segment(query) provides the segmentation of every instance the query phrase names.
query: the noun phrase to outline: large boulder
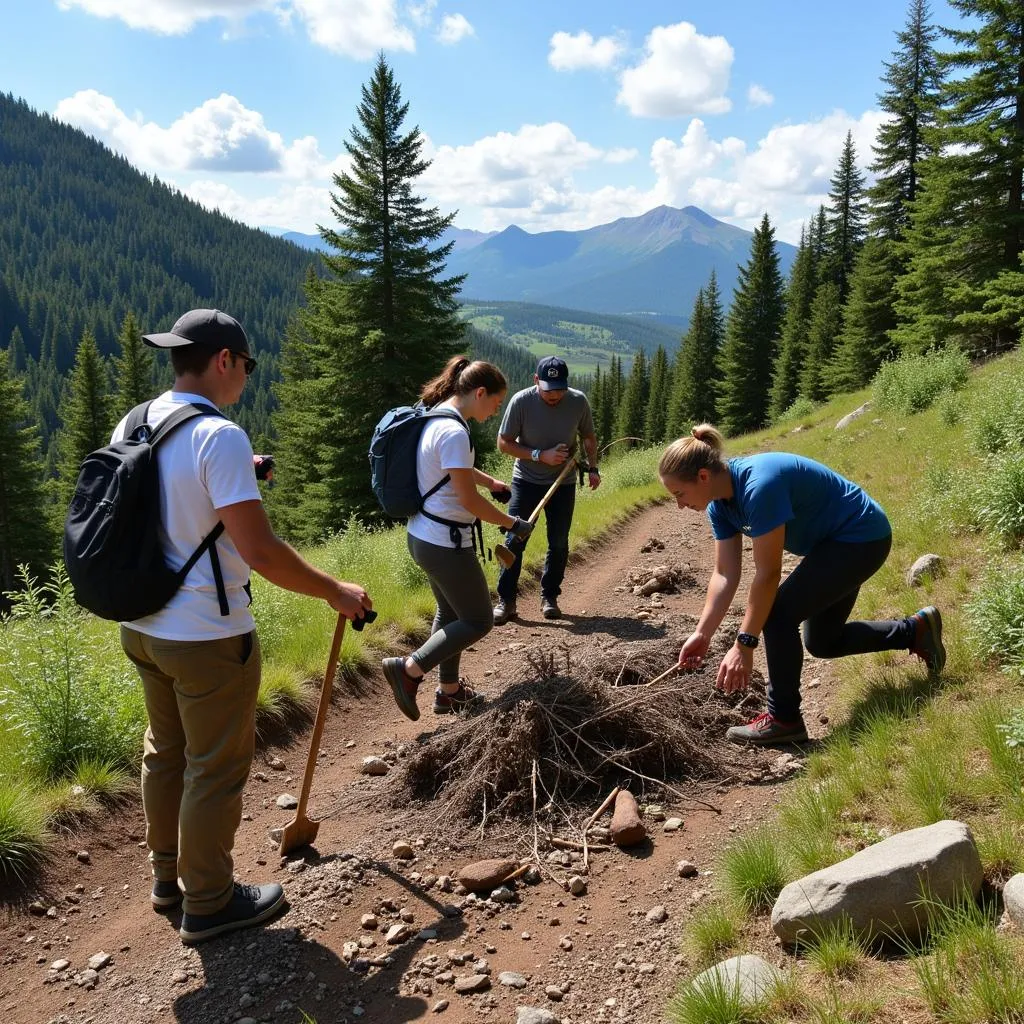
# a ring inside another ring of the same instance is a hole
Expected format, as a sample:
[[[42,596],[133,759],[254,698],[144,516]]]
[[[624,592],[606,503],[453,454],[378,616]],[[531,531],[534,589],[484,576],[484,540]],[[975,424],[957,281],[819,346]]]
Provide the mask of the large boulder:
[[[951,903],[966,889],[976,896],[980,890],[983,874],[980,858],[968,825],[948,820],[895,835],[871,846],[845,860],[786,885],[773,907],[771,921],[774,932],[785,943],[793,945],[802,934],[815,934],[823,925],[846,918],[866,937],[882,937],[892,934],[918,938],[928,917],[920,903],[923,893],[936,902]]]
[[[1004,908],[1010,920],[1017,931],[1024,932],[1024,873],[1018,873],[1010,878],[1005,884],[1003,892]]]
[[[699,974],[690,983],[693,988],[708,988],[714,991],[720,988],[728,993],[736,992],[744,1006],[749,1006],[770,996],[773,987],[782,977],[782,973],[759,956],[751,955],[741,955],[721,962]]]

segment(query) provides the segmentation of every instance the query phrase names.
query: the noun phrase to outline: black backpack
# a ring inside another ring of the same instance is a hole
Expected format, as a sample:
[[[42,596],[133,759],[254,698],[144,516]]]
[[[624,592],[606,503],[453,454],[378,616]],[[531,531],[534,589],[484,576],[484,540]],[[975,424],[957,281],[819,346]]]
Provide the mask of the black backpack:
[[[159,539],[160,491],[155,447],[183,423],[202,415],[223,416],[217,409],[197,402],[178,408],[152,429],[146,424],[149,402],[135,407],[128,415],[123,439],[91,453],[82,462],[76,488],[65,521],[63,544],[64,560],[78,603],[101,618],[129,622],[156,613],[170,601],[201,556],[209,550],[222,617],[230,613],[215,543],[225,527],[219,522],[178,572],[167,566]]]

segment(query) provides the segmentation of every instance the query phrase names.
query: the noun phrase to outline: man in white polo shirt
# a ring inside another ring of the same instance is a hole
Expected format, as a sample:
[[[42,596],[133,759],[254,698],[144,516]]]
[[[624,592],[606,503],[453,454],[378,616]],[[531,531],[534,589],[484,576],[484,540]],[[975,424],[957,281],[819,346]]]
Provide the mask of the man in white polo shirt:
[[[250,568],[285,589],[322,598],[348,619],[360,619],[373,605],[362,586],[339,581],[313,567],[273,533],[260,500],[250,440],[241,428],[220,414],[219,407],[237,402],[255,365],[245,332],[236,320],[217,310],[198,309],[183,315],[168,333],[143,336],[148,345],[169,349],[175,377],[174,387],[149,403],[145,422],[152,428],[184,404],[208,406],[211,412],[186,421],[155,448],[160,481],[161,541],[169,566],[180,570],[221,522],[224,530],[194,563],[180,589],[160,612],[121,625],[121,645],[141,675],[149,720],[144,745],[142,792],[154,885],[150,899],[158,910],[184,903],[180,935],[187,944],[264,921],[285,905],[280,884],[242,885],[234,882],[232,851],[255,744],[255,709],[260,680],[260,648],[250,607],[248,584]],[[124,438],[128,416],[114,430],[114,441]]]

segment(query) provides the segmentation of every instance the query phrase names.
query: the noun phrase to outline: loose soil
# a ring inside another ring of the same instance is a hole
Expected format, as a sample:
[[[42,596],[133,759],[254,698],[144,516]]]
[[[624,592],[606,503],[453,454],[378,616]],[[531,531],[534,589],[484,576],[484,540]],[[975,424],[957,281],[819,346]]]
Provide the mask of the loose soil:
[[[667,833],[656,811],[646,815],[650,841],[633,850],[591,850],[587,873],[577,852],[545,845],[546,831],[572,839],[601,798],[566,811],[560,821],[529,810],[513,818],[453,819],[438,802],[395,799],[402,772],[424,744],[459,723],[432,715],[429,688],[421,692],[419,723],[401,717],[381,677],[339,684],[321,747],[309,816],[323,819],[316,846],[282,860],[267,834],[293,817],[275,804],[280,793],[298,793],[309,735],[301,733],[257,753],[235,849],[236,876],[247,883],[277,879],[285,887],[290,909],[267,926],[185,948],[177,937],[180,914],[152,912],[141,808],[135,799],[81,833],[64,835],[50,864],[28,891],[5,896],[0,906],[0,1006],[5,1024],[140,1024],[172,1020],[193,1024],[238,1021],[300,1022],[304,1012],[318,1024],[513,1021],[519,1006],[545,1007],[566,1024],[618,1021],[645,1024],[663,1020],[665,1005],[687,968],[678,944],[685,923],[711,894],[714,859],[732,836],[768,814],[800,751],[729,749],[712,778],[667,780],[670,790],[626,774],[596,780],[595,794],[619,783],[630,786],[642,806],[658,803],[663,816],[683,818],[683,829]],[[706,520],[659,504],[641,511],[570,564],[557,622],[542,619],[536,590],[520,595],[518,619],[494,631],[463,656],[463,674],[492,698],[533,672],[566,671],[599,658],[624,664],[621,682],[643,684],[630,653],[644,650],[643,666],[669,667],[700,610],[713,556]],[[542,864],[537,882],[516,881],[511,903],[490,903],[465,897],[442,876],[456,876],[460,866],[488,857],[531,858],[536,841]],[[832,680],[810,658],[805,669],[805,713],[811,734],[824,732]],[[737,709],[711,691],[716,658],[705,668],[707,701],[717,702],[720,727],[763,709],[756,687]],[[632,589],[658,565],[671,568],[673,592],[643,596]],[[490,969],[490,988],[464,995],[453,988],[482,959]],[[382,755],[394,765],[384,778],[361,774],[362,759]],[[113,963],[83,977],[89,958],[103,950]],[[411,939],[388,945],[387,931],[408,922]],[[573,897],[563,886],[573,874],[586,879],[586,893]],[[699,867],[697,877],[681,878],[676,866],[684,858]],[[523,975],[521,989],[499,983],[502,971]],[[400,840],[413,847],[411,860],[393,855]],[[31,902],[39,900],[50,916],[34,916]],[[365,914],[376,915],[375,930],[360,924]]]

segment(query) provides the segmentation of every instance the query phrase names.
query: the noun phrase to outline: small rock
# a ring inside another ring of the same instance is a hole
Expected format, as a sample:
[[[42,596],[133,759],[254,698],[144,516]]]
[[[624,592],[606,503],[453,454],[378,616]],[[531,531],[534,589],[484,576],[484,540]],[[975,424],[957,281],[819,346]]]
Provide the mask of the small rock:
[[[573,948],[573,942],[569,936],[562,936],[559,941],[559,947],[566,951],[571,951]]]
[[[279,845],[284,833],[284,829],[279,827],[271,828],[268,834],[271,842],[275,845]]]
[[[516,863],[512,861],[499,859],[491,859],[472,863],[461,868],[458,873],[458,880],[466,889],[472,892],[490,892],[500,885],[517,867]]]
[[[361,773],[372,776],[382,776],[387,774],[390,770],[390,766],[387,761],[377,756],[368,756],[363,759],[361,767]]]
[[[372,914],[363,914],[360,920],[361,927],[365,929],[375,931],[378,926],[378,920],[376,916]]]
[[[29,906],[30,913],[36,916],[45,916],[47,911],[46,907],[41,901],[35,900]]]
[[[558,1018],[551,1012],[543,1008],[523,1007],[517,1007],[517,1016],[515,1024],[559,1024]]]
[[[269,767],[275,770],[284,770],[286,766],[283,760],[279,757],[275,755],[270,758],[267,763]]]
[[[943,575],[944,567],[942,558],[938,554],[929,553],[921,556],[916,560],[907,572],[907,584],[912,587],[919,586],[925,581]]]
[[[501,886],[493,891],[490,895],[490,899],[499,903],[512,903],[515,899],[515,895],[512,890],[505,886]]]
[[[454,992],[461,994],[468,994],[486,991],[491,987],[491,982],[489,976],[478,974],[470,975],[456,978],[454,985]]]
[[[414,849],[408,841],[400,840],[393,844],[392,854],[396,859],[405,860],[412,859],[415,855]]]
[[[295,809],[298,805],[298,801],[296,797],[288,793],[283,793],[277,798],[276,803],[279,808],[286,809]]]
[[[88,968],[75,977],[75,984],[90,990],[96,987],[99,979],[99,973],[92,968]]]
[[[188,979],[187,973],[181,969],[175,969],[171,975],[171,982],[177,984],[184,984]]]
[[[646,922],[653,924],[663,923],[668,917],[668,913],[666,909],[663,905],[655,905],[646,913]]]
[[[110,964],[113,958],[110,954],[100,951],[89,958],[88,963],[88,967],[94,970],[98,971]]]
[[[432,1008],[432,1013],[440,1013],[447,1009],[449,1005],[449,1001],[446,999],[441,999],[434,1004]]]
[[[671,817],[664,822],[663,829],[664,833],[669,833],[678,831],[682,829],[684,824],[683,819],[676,817]]]
[[[575,875],[569,879],[568,886],[570,894],[578,897],[587,893],[587,883],[582,877]]]
[[[57,959],[50,965],[50,969],[54,971],[59,972],[66,970],[70,965],[70,961],[66,959]]]
[[[558,1002],[562,1000],[563,996],[563,992],[558,986],[552,985],[545,986],[545,994],[550,1000]]]
[[[437,938],[438,934],[437,929],[428,928],[419,930],[415,937],[417,940],[424,941],[432,940]]]
[[[79,850],[76,855],[78,861],[84,864],[89,864],[91,860],[89,851],[85,850]]]
[[[500,985],[517,989],[521,989],[527,987],[527,979],[521,973],[510,971],[503,971],[498,976],[498,980]]]
[[[684,878],[695,877],[699,874],[698,869],[694,864],[687,860],[683,859],[677,863],[677,872],[679,876]]]
[[[390,927],[386,935],[386,943],[394,945],[399,944],[403,942],[408,938],[410,931],[406,924],[402,923],[393,925]]]

